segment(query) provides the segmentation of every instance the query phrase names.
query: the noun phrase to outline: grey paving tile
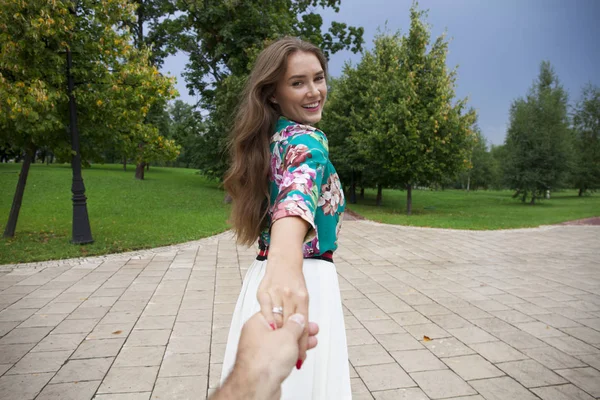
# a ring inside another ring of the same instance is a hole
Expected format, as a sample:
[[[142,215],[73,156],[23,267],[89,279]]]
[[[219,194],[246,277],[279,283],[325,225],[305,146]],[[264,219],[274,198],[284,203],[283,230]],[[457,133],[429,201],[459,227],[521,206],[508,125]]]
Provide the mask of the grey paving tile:
[[[151,399],[187,400],[191,398],[201,400],[206,399],[207,377],[189,376],[185,377],[178,377],[158,378],[156,381],[156,385],[152,394]]]
[[[121,349],[114,363],[114,367],[130,367],[153,366],[160,366],[165,352],[165,346],[146,346],[142,347],[126,346]]]
[[[169,352],[176,353],[186,354],[187,353],[205,353],[209,352],[210,348],[211,339],[209,335],[201,336],[190,336],[180,337],[171,335],[167,349]]]
[[[375,344],[378,342],[369,331],[363,328],[358,329],[346,330],[348,347],[349,346],[363,345],[370,344]]]
[[[476,352],[453,337],[449,338],[445,338],[428,341],[424,341],[423,344],[434,354],[438,357],[447,357],[458,356],[472,354]]]
[[[561,330],[567,334],[585,342],[585,343],[593,345],[596,347],[600,347],[600,332],[591,328],[587,327],[574,327],[570,328],[561,328]]]
[[[524,331],[538,338],[551,337],[565,336],[564,333],[542,322],[535,321],[533,322],[519,323],[515,323],[515,326]]]
[[[164,356],[159,372],[159,377],[199,376],[208,376],[209,368],[209,353],[188,354],[172,353],[167,352]]]
[[[3,400],[33,400],[52,377],[55,373],[38,373],[34,374],[8,375],[0,376],[0,398]]]
[[[153,389],[159,367],[157,366],[149,367],[114,367],[109,370],[98,390],[97,394],[110,393],[142,392],[151,391]],[[168,396],[163,398],[169,398]]]
[[[30,328],[16,328],[11,331],[5,336],[0,339],[0,345],[24,344],[27,343],[36,343],[42,340],[52,329],[52,327],[34,327]]]
[[[407,312],[393,313],[388,315],[397,322],[400,326],[405,328],[409,325],[415,325],[426,324],[431,322],[426,317],[419,313],[415,311],[411,311]]]
[[[71,354],[71,351],[54,351],[52,352],[44,352],[28,353],[9,370],[5,375],[22,374],[31,374],[49,372],[57,372]]]
[[[499,378],[494,378],[470,381],[470,385],[487,400],[504,400],[508,399],[531,400],[537,400],[537,397],[510,377],[497,377]]]
[[[442,361],[463,379],[468,381],[475,379],[493,378],[494,377],[502,376],[505,374],[489,362],[479,355],[467,355],[463,356],[453,357],[447,358],[443,358]]]
[[[566,384],[564,385],[552,386],[536,388],[531,389],[534,393],[538,395],[542,400],[593,400],[594,398],[575,386],[571,384]]]
[[[399,334],[383,334],[375,335],[375,337],[380,344],[388,351],[412,350],[419,349],[424,349],[423,345],[418,341],[411,335],[407,333],[401,333]]]
[[[415,382],[395,363],[391,363],[389,364],[382,364],[356,367],[356,371],[370,391],[386,390],[416,386]]]
[[[392,363],[395,361],[382,346],[378,344],[371,344],[373,345],[352,346],[348,346],[349,358],[352,364],[355,368],[359,366]],[[218,361],[223,358],[217,358]]]
[[[86,340],[81,344],[70,358],[74,359],[95,358],[112,357],[116,356],[126,340],[120,338],[114,339]]]
[[[579,367],[585,366],[585,364],[579,360],[564,353],[551,346],[546,346],[542,347],[526,349],[523,349],[523,352],[536,361],[551,369],[559,369]]]
[[[471,344],[470,347],[485,358],[491,362],[495,363],[525,359],[529,357],[503,342],[498,341],[496,342],[492,342]]]
[[[403,389],[386,390],[373,393],[376,400],[427,400],[431,399],[420,389],[418,388],[401,388]]]
[[[428,324],[409,325],[404,327],[405,330],[418,340],[427,340],[426,337],[430,339],[437,339],[451,336],[448,332],[437,325],[433,323],[426,323]]]
[[[439,370],[433,371],[417,372],[410,374],[411,378],[416,381],[419,387],[432,399],[436,399],[453,397],[471,395],[477,394],[477,392],[456,374],[449,370]]]
[[[52,330],[52,334],[59,334],[82,333],[88,334],[87,333],[91,332],[94,327],[99,321],[99,319],[84,319],[80,320],[72,319],[66,319],[56,326],[54,330]]]
[[[471,327],[457,328],[447,330],[455,337],[467,345],[471,344],[488,342],[497,341],[497,338],[489,334],[483,330],[475,326],[469,326]]]
[[[560,337],[544,338],[544,341],[554,347],[570,355],[575,356],[589,354],[600,354],[600,350],[578,339],[568,336],[566,337]]]
[[[77,360],[68,360],[60,369],[56,375],[51,381],[52,384],[73,382],[76,383],[84,381],[98,381],[98,385],[94,388],[94,392],[102,379],[103,379],[114,360],[113,356],[105,358],[100,358]]]
[[[69,314],[42,314],[36,313],[19,325],[19,328],[38,327],[54,327],[60,324]]]
[[[86,335],[83,333],[74,333],[70,334],[51,334],[47,336],[35,346],[32,350],[32,352],[58,351],[62,350],[66,350],[71,351],[75,350],[84,339]]]
[[[578,368],[557,370],[556,372],[584,391],[595,397],[600,397],[600,371],[596,370],[597,369],[586,367],[588,368]]]
[[[599,370],[600,370],[600,357],[596,354],[590,354],[588,355],[582,355],[578,356],[579,359],[589,365]],[[565,366],[565,368],[575,367],[573,366]]]
[[[52,384],[47,385],[36,398],[36,400],[91,400],[94,396],[94,394],[101,382],[99,379],[95,381],[75,382]]]
[[[565,380],[555,373],[534,360],[521,360],[517,361],[513,361],[495,364],[507,374],[515,379],[524,386],[529,388],[567,383]]]
[[[18,344],[0,345],[0,364],[13,364],[17,362],[35,346],[35,343],[31,343],[27,344]]]
[[[432,353],[428,350],[424,349],[422,350],[397,351],[391,353],[392,356],[404,370],[410,373],[414,372],[434,370],[447,369],[446,365],[442,362]]]
[[[164,346],[167,344],[171,331],[166,329],[158,330],[136,330],[138,329],[132,331],[127,340],[125,344],[127,346]]]

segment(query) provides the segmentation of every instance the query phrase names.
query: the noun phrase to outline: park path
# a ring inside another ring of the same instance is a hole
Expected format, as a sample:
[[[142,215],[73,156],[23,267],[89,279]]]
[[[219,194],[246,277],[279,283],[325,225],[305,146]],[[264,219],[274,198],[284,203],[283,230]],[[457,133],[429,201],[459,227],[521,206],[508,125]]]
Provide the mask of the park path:
[[[344,305],[354,399],[466,399],[473,400],[520,399],[600,399],[600,226],[556,226],[506,231],[463,231],[382,225],[367,221],[346,221],[336,259]],[[236,246],[229,232],[213,237],[176,246],[117,255],[42,263],[0,266],[0,400],[96,399],[101,400],[204,399],[217,385],[230,319],[243,277],[256,252]]]

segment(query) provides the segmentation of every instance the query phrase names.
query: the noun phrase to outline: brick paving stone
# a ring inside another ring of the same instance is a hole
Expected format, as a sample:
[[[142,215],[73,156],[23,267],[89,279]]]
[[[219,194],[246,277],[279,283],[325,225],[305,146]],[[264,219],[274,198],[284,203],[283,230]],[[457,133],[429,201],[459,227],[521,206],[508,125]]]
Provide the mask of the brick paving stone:
[[[446,365],[442,362],[432,353],[428,350],[422,349],[424,350],[413,350],[392,352],[391,354],[404,370],[410,373],[414,372],[434,370],[447,369]]]
[[[152,391],[151,399],[162,400],[166,399],[173,400],[187,400],[193,398],[198,400],[202,400],[206,399],[207,377],[189,376],[181,377],[158,378],[153,393]]]
[[[101,382],[99,379],[95,381],[75,382],[52,384],[47,385],[36,398],[36,400],[90,400],[93,398],[96,391]]]
[[[471,344],[470,347],[489,361],[494,363],[519,360],[528,358],[526,355],[511,347],[505,343],[500,341],[492,342]]]
[[[499,378],[494,378],[470,381],[470,385],[487,400],[505,400],[509,399],[530,400],[537,400],[537,397],[510,377],[497,377]]]
[[[515,361],[500,363],[496,364],[499,368],[512,377],[524,386],[529,388],[531,387],[535,387],[567,383],[563,378],[541,364],[533,360],[518,360],[520,361]]]
[[[586,366],[583,362],[558,350],[551,346],[545,346],[543,347],[533,348],[527,349],[523,349],[523,353],[547,367],[551,369],[558,369],[580,367]]]
[[[443,358],[442,361],[463,379],[467,381],[475,379],[480,379],[496,377],[505,375],[505,374],[489,362],[479,355],[467,355],[463,356],[453,357],[447,358]]]
[[[51,352],[31,352],[26,355],[9,370],[5,375],[22,374],[32,374],[48,372],[55,372],[59,370],[71,354],[71,351],[55,351]]]
[[[370,391],[386,390],[417,386],[414,382],[404,371],[398,364],[394,363],[382,364],[356,367],[356,371]]]
[[[536,388],[531,389],[534,393],[538,395],[542,400],[593,400],[594,398],[580,389],[573,385],[569,384],[564,385],[552,386]]]
[[[595,397],[600,397],[600,373],[597,369],[586,367],[588,368],[578,368],[558,370],[556,372],[584,391]]]
[[[474,350],[466,346],[455,338],[451,337],[452,338],[445,338],[423,342],[424,345],[434,354],[438,357],[448,357],[466,355],[474,353]]]
[[[37,374],[5,375],[0,378],[0,399],[5,400],[33,400],[52,377],[55,373],[35,373]]]
[[[153,389],[159,368],[158,366],[153,366],[149,367],[112,367],[104,379],[98,390],[98,394],[107,393],[116,393],[139,392],[151,391]]]
[[[392,363],[394,360],[382,346],[378,344],[371,344],[373,345],[352,346],[348,346],[349,358],[354,367],[369,365]]]
[[[453,397],[471,395],[477,394],[477,392],[456,374],[449,370],[440,370],[438,371],[433,371],[417,372],[410,374],[411,378],[415,380],[419,387],[432,399],[436,399]]]
[[[373,393],[376,400],[429,400],[429,398],[421,389],[417,388],[402,388],[404,389],[386,390]]]
[[[101,358],[78,360],[69,360],[63,365],[54,378],[50,382],[51,384],[86,381],[92,381],[96,380],[101,381],[114,361],[114,357],[109,357],[105,358]]]
[[[350,344],[371,343],[349,347],[354,399],[427,398],[425,387],[393,388],[398,383],[386,368],[403,371],[390,355],[404,354],[405,365],[409,354],[429,354],[428,360],[471,360],[466,371],[455,370],[481,393],[431,395],[452,396],[453,400],[528,399],[536,394],[542,398],[588,398],[581,393],[595,390],[596,373],[600,367],[600,295],[596,294],[600,284],[596,266],[600,246],[597,227],[547,227],[536,229],[481,232],[389,226],[363,221],[345,223],[336,258]],[[29,377],[34,397],[48,381],[35,388],[36,374],[10,375],[18,363],[20,367],[37,354],[73,350],[80,336],[87,336],[46,387],[50,399],[60,388],[66,398],[77,391],[74,382],[57,382],[65,377],[82,382],[115,381],[115,370],[156,368],[152,377],[143,391],[112,393],[102,392],[95,397],[101,400],[168,398],[184,394],[195,377],[202,381],[201,388],[192,390],[196,398],[203,398],[216,388],[233,308],[245,274],[256,252],[236,245],[230,232],[193,243],[94,258],[10,266],[15,271],[0,276],[0,375],[0,388],[6,388],[7,378]],[[532,393],[510,377],[480,378],[490,365],[497,362],[525,382],[526,376],[544,382],[554,369],[570,382],[532,388]],[[432,388],[453,376],[462,389],[471,387],[449,369],[414,372],[430,379]],[[18,381],[9,380],[17,399],[24,398]],[[178,363],[162,362],[167,354],[184,361]],[[102,376],[106,361],[114,358],[114,365]],[[160,371],[167,375],[202,374],[161,378]],[[515,367],[519,361],[537,368]],[[427,329],[432,340],[424,341]],[[456,387],[446,383],[443,390]],[[124,345],[127,332],[130,340]]]

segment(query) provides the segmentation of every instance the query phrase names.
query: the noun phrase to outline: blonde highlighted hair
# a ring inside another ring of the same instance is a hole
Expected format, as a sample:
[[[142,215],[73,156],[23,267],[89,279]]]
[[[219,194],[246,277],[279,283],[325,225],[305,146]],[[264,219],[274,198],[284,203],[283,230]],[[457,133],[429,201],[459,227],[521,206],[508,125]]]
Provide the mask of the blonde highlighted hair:
[[[262,230],[266,227],[270,193],[269,186],[270,164],[270,138],[274,131],[275,125],[281,113],[278,106],[269,101],[275,92],[277,82],[285,73],[289,56],[297,52],[313,53],[319,61],[326,75],[327,72],[327,60],[319,48],[312,44],[293,37],[285,37],[272,43],[260,53],[246,83],[237,111],[229,143],[231,163],[224,179],[224,187],[233,200],[230,221],[236,234],[239,243],[250,245],[256,241]]]

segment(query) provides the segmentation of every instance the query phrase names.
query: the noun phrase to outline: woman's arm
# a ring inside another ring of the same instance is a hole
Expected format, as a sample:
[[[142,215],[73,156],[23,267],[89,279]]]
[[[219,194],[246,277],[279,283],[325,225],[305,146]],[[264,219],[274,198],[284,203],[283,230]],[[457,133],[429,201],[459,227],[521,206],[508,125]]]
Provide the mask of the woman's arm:
[[[286,217],[278,220],[271,227],[271,241],[265,275],[258,289],[258,299],[261,306],[261,312],[269,322],[280,328],[291,315],[297,313],[302,314],[308,322],[308,294],[302,270],[303,262],[303,255],[302,246],[310,225],[300,217]],[[297,368],[301,366],[306,357],[306,353],[308,342],[308,333],[306,329],[299,343],[299,356]],[[283,315],[272,313],[273,307],[283,307]]]

